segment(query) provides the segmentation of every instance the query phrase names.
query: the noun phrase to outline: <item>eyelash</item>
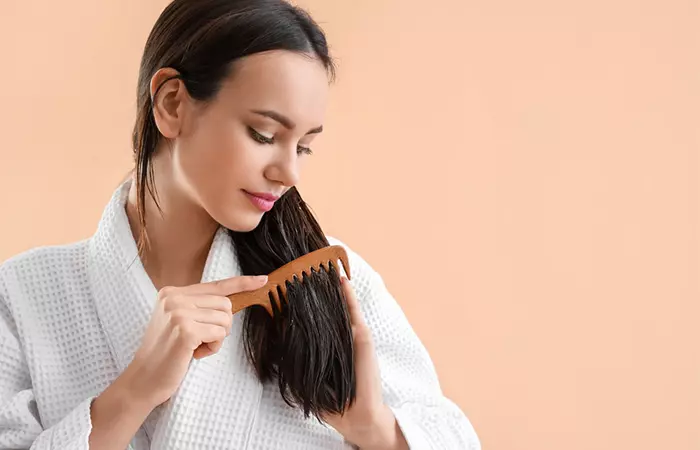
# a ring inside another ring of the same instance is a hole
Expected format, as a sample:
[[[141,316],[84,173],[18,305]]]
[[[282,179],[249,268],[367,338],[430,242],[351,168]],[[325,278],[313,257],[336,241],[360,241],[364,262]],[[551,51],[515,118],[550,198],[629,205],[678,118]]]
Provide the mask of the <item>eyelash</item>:
[[[274,144],[275,141],[274,138],[270,138],[263,135],[251,127],[248,127],[249,132],[253,140],[260,144]],[[305,154],[310,155],[314,153],[311,148],[298,145],[297,148],[297,154]]]

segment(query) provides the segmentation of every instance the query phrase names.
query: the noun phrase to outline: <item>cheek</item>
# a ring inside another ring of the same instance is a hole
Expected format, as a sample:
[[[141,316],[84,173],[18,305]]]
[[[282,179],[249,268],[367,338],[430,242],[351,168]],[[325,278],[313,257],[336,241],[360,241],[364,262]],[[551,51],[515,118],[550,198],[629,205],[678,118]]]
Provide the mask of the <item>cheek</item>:
[[[255,178],[261,175],[264,165],[264,150],[249,138],[245,130],[236,129],[232,125],[224,126],[201,126],[191,135],[181,153],[181,168],[191,187],[202,202],[206,204],[225,202],[229,196],[241,189],[256,187]]]

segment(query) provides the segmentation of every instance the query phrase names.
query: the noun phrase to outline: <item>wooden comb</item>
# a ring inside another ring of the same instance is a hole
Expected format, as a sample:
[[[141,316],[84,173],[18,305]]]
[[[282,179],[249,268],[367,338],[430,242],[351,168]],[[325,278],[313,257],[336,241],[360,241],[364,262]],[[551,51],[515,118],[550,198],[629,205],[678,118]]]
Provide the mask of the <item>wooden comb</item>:
[[[286,302],[287,282],[293,283],[297,281],[301,282],[304,274],[311,276],[312,270],[317,272],[321,270],[330,271],[330,263],[336,264],[340,259],[348,279],[350,279],[350,269],[347,254],[343,246],[336,245],[322,248],[306,254],[286,264],[269,274],[267,284],[255,290],[236,293],[228,296],[231,301],[233,314],[253,305],[261,305],[273,316],[273,310],[270,301],[271,296],[277,304],[277,310],[281,310],[281,303]],[[280,292],[283,298],[280,299]]]

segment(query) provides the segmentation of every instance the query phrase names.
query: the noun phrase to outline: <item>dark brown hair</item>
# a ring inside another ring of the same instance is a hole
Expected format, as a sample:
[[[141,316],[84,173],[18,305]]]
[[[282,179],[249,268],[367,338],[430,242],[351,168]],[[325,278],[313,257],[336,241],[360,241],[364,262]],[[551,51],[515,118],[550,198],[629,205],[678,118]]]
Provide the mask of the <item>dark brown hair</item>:
[[[217,94],[224,79],[232,73],[232,66],[238,59],[255,53],[273,50],[284,50],[304,53],[316,58],[325,66],[331,79],[335,76],[334,66],[323,31],[305,11],[282,0],[175,0],[166,7],[154,26],[146,43],[141,63],[138,82],[137,115],[133,136],[140,230],[145,230],[145,205],[147,192],[157,202],[151,161],[161,137],[153,116],[149,81],[163,66],[175,69],[192,97],[202,102],[211,101]],[[281,395],[289,405],[300,407],[306,416],[343,412],[355,399],[355,387],[352,333],[336,267],[313,274],[288,287],[288,304],[271,317],[262,307],[251,307],[245,311],[244,342],[249,358],[261,382],[277,382]],[[242,273],[248,275],[266,274],[302,255],[330,244],[296,188],[292,187],[262,219],[258,227],[250,232],[230,232]],[[138,245],[143,245],[147,237],[142,234]]]

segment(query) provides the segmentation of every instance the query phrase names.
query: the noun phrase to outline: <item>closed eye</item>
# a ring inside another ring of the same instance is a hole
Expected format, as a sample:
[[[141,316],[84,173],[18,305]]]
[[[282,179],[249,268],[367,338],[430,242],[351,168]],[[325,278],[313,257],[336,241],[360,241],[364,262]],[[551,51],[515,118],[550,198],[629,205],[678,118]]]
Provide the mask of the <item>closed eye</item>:
[[[251,127],[248,127],[248,131],[252,139],[261,144],[266,144],[270,145],[275,143],[275,139],[270,137],[265,136]],[[299,145],[297,147],[297,154],[303,154],[310,155],[314,153],[311,148]]]
[[[251,127],[248,127],[248,131],[252,139],[259,143],[264,144],[272,144],[275,142],[274,138],[271,138],[263,135]]]

